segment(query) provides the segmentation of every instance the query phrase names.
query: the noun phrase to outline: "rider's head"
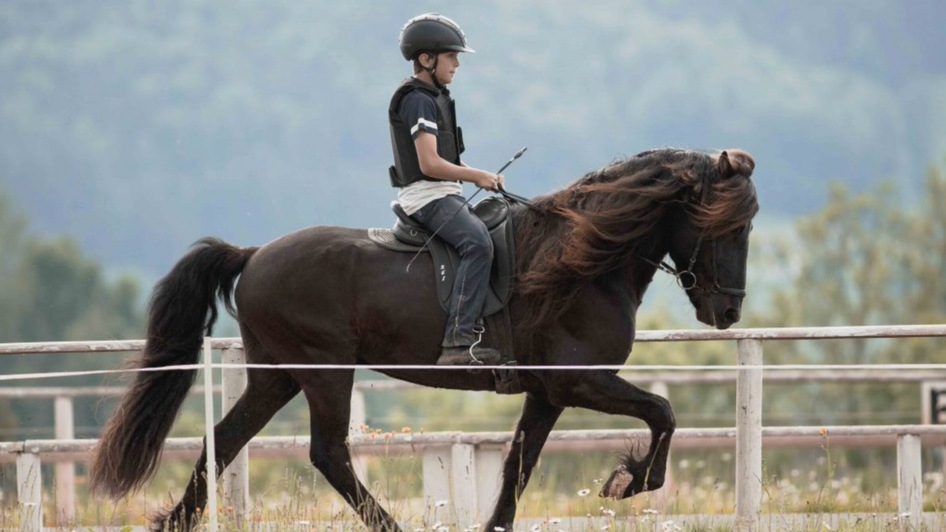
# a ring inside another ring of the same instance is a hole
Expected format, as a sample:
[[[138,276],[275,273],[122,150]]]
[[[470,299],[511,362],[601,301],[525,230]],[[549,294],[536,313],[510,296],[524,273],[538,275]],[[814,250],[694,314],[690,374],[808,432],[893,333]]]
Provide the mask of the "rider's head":
[[[475,52],[467,46],[464,33],[455,21],[435,13],[428,13],[413,18],[407,22],[401,31],[399,41],[400,50],[405,59],[413,62],[415,74],[427,73],[434,85],[439,86],[451,83],[459,62],[457,57],[460,52]]]

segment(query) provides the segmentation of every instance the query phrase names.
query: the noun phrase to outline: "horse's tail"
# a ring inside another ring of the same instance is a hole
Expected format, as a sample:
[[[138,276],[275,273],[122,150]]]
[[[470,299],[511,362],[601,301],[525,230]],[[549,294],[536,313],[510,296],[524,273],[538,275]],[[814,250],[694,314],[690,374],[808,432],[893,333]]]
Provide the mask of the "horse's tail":
[[[136,367],[149,368],[193,364],[197,362],[205,332],[209,337],[217,317],[216,296],[220,297],[231,314],[236,315],[231,299],[236,279],[249,259],[258,248],[239,248],[215,238],[205,238],[197,243],[156,286],[150,301],[147,340],[144,350],[133,362]],[[96,448],[90,473],[92,491],[118,499],[141,487],[156,471],[162,447],[181,405],[196,377],[196,370],[139,371],[110,419]]]

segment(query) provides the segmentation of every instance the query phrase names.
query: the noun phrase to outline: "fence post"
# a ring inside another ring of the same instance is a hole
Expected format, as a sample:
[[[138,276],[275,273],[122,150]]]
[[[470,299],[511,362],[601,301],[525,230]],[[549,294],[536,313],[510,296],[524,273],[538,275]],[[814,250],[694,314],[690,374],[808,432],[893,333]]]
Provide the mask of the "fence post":
[[[361,428],[366,422],[366,408],[364,392],[356,385],[352,390],[349,429],[349,436],[364,434]],[[352,467],[357,478],[364,484],[368,485],[367,474],[367,458],[354,453],[352,454]]]
[[[466,529],[473,523],[477,512],[477,487],[475,446],[471,444],[464,444],[458,443],[451,446],[452,503],[457,515],[457,528]]]
[[[223,473],[225,507],[228,512],[232,509],[232,516],[236,523],[238,528],[242,528],[245,518],[249,511],[250,502],[249,497],[248,448],[244,446]],[[247,385],[247,368],[234,368],[222,370],[222,412],[224,416],[228,413],[243,394]],[[244,351],[240,348],[229,348],[222,351],[222,360],[224,364],[243,364],[245,360]]]
[[[423,489],[425,508],[425,520],[431,524],[438,520],[443,520],[446,513],[453,511],[453,506],[446,510],[436,505],[440,501],[446,501],[451,502],[450,476],[452,468],[451,447],[441,446],[436,447],[428,447],[423,450],[422,461]]]
[[[742,532],[757,531],[761,511],[762,479],[762,369],[757,367],[762,365],[762,341],[754,339],[737,340],[738,358],[738,366],[758,366],[753,369],[740,369],[737,376],[736,417],[736,530]]]
[[[75,466],[73,462],[65,462],[55,464],[56,514],[57,523],[62,526],[72,523],[75,519]],[[54,414],[55,436],[56,440],[71,440],[75,438],[74,425],[74,411],[72,398],[67,396],[59,396],[54,399]]]
[[[476,493],[477,509],[474,515],[476,520],[483,521],[487,520],[498,499],[501,486],[505,451],[505,446],[485,445],[478,445],[475,450],[475,455],[477,494]]]
[[[204,512],[208,515],[208,532],[218,532],[218,521],[217,488],[218,472],[216,466],[215,416],[212,362],[212,339],[204,336],[203,345],[204,400],[205,434],[206,468],[207,490],[207,504]]]
[[[922,489],[921,441],[917,435],[900,435],[897,441],[898,493],[898,510],[901,530],[919,530],[922,522],[923,512]]]
[[[24,452],[18,456],[16,462],[18,493],[18,502],[20,506],[21,519],[20,532],[41,532],[43,523],[42,490],[39,455]]]

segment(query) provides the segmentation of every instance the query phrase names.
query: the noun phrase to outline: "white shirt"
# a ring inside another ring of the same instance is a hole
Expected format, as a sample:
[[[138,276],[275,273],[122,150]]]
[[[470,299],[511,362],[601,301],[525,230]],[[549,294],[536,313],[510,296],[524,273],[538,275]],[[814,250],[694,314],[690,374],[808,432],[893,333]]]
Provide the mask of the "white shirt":
[[[420,180],[398,190],[397,200],[408,215],[413,214],[432,201],[440,199],[450,194],[462,195],[463,191],[462,184],[455,181],[434,181]]]

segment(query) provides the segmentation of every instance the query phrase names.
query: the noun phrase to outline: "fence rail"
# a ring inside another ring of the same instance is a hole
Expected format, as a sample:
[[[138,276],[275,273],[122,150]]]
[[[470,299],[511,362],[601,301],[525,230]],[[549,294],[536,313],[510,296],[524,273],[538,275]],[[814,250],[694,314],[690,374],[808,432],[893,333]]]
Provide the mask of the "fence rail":
[[[836,327],[797,327],[775,328],[731,329],[722,331],[713,329],[687,330],[646,330],[636,331],[635,342],[671,342],[694,341],[747,340],[773,341],[890,338],[946,337],[946,324],[927,325],[842,326]],[[80,341],[0,344],[0,355],[45,354],[82,354],[96,352],[129,352],[142,350],[145,345],[145,340]],[[211,339],[211,349],[243,349],[242,339],[237,337]]]
[[[907,325],[903,326],[884,326],[707,330],[638,331],[637,342],[662,342],[735,340],[737,345],[737,365],[746,366],[735,373],[737,393],[735,429],[714,429],[726,431],[721,437],[736,440],[736,506],[735,525],[738,530],[757,530],[761,513],[762,475],[761,455],[764,438],[774,438],[783,431],[796,432],[798,437],[809,437],[813,427],[762,427],[762,423],[763,341],[889,338],[946,337],[946,325]],[[880,431],[886,436],[896,438],[898,451],[899,512],[908,516],[907,523],[916,528],[922,518],[922,496],[920,478],[920,447],[922,438],[941,438],[935,427],[906,426],[902,427],[834,427],[828,430],[843,438],[845,430]],[[477,482],[474,468],[466,467],[476,456],[476,446],[500,446],[496,449],[481,452],[482,469],[487,471],[501,466],[503,441],[499,435],[496,442],[470,443],[453,441],[442,443],[436,463],[452,465],[447,499],[471,501],[470,507],[476,509],[476,500],[490,501],[485,483]],[[145,346],[143,340],[113,342],[63,342],[32,344],[0,344],[0,355],[61,354],[139,351]],[[245,449],[223,475],[226,495],[237,512],[245,511],[248,504],[247,455]],[[24,448],[18,455],[18,470],[25,471],[21,484],[21,502],[37,495],[39,458]],[[245,386],[245,369],[228,369],[223,372],[224,411],[228,410]],[[242,363],[242,342],[237,337],[205,341],[205,354],[212,348],[222,350],[225,364]],[[29,530],[38,530],[41,517],[36,505],[24,506],[24,522]],[[712,437],[705,429],[680,429],[676,436],[683,442],[690,430],[707,440]],[[474,518],[468,511],[460,513],[461,524]],[[627,431],[615,431],[619,438],[627,438]],[[867,436],[866,431],[849,437]],[[718,371],[712,378],[724,379]],[[212,434],[208,434],[208,445],[212,445]],[[458,435],[451,438],[475,437]],[[425,452],[425,472],[428,459]],[[888,374],[884,381],[892,380]]]

